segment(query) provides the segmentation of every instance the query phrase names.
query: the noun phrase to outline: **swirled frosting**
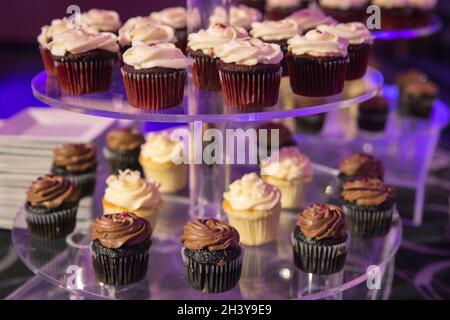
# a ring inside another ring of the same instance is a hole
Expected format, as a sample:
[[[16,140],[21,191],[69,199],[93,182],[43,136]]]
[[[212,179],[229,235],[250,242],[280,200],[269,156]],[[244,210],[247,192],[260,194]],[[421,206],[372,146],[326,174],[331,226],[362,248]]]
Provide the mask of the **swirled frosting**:
[[[50,209],[57,208],[66,203],[71,203],[79,201],[79,194],[75,185],[61,176],[50,175],[46,175],[41,177],[32,183],[27,192],[27,201],[33,206],[42,206]]]
[[[280,204],[281,193],[278,188],[268,184],[261,179],[256,173],[252,173],[245,175],[240,179],[233,182],[229,187],[229,191],[224,193],[224,199],[229,202],[230,206],[235,210],[271,210]]]
[[[119,46],[117,43],[117,38],[114,34],[105,32],[94,34],[88,32],[82,29],[70,30],[55,37],[51,43],[48,46],[53,56],[63,56],[67,53],[77,54],[86,52],[97,49],[104,50],[115,53],[119,51]]]
[[[143,208],[154,208],[161,202],[161,196],[159,190],[159,185],[155,182],[141,178],[141,175],[139,171],[134,171],[127,169],[124,171],[119,171],[119,175],[112,175],[108,177],[106,181],[107,187],[105,191],[104,198],[108,202],[131,211]]]
[[[243,28],[249,30],[253,22],[262,21],[262,13],[257,9],[249,7],[245,5],[239,5],[230,7],[229,18],[224,8],[220,6],[216,7],[213,13],[209,19],[210,25],[217,24],[230,25]]]
[[[233,39],[243,39],[249,36],[245,29],[239,27],[227,26],[220,24],[214,24],[205,30],[203,29],[196,33],[190,33],[188,40],[188,47],[192,50],[196,51],[199,50],[208,55],[214,57],[216,53],[218,47],[225,44]]]
[[[294,180],[310,181],[312,179],[313,175],[312,165],[310,159],[306,156],[300,153],[297,147],[286,147],[281,149],[279,153],[263,160],[261,164],[261,176],[270,176],[279,179],[291,181]]]
[[[158,24],[149,16],[137,16],[129,19],[125,22],[119,30],[118,33],[118,39],[120,44],[125,43],[125,45],[131,43],[130,36],[130,32],[135,29],[149,25],[153,25]]]
[[[312,30],[303,36],[296,36],[293,38],[288,40],[288,51],[296,55],[303,55],[305,54],[313,56],[340,56],[345,57],[348,53],[348,41],[334,34],[327,32],[321,32],[317,30]]]
[[[384,167],[382,163],[377,159],[369,154],[363,153],[356,153],[342,160],[339,169],[340,173],[348,177],[374,177],[382,179],[384,175]]]
[[[337,21],[331,17],[326,15],[319,9],[310,8],[306,9],[299,10],[291,14],[288,18],[296,21],[298,25],[301,29],[306,30],[312,29],[318,26],[323,24],[328,25],[332,25],[337,23]]]
[[[384,203],[390,199],[395,198],[395,188],[392,186],[385,185],[382,181],[376,178],[355,178],[345,183],[341,194],[341,198],[346,201],[362,206],[375,206],[380,205]]]
[[[185,8],[181,7],[170,7],[172,8],[167,8],[158,12],[151,13],[150,17],[157,22],[163,24],[168,25],[176,29],[181,29],[186,27],[187,17],[187,13]]]
[[[98,240],[100,244],[107,248],[114,249],[120,248],[124,245],[128,245],[130,246],[139,244],[150,239],[153,231],[149,222],[144,219],[138,217],[132,213],[125,212],[116,214],[104,215],[97,218],[92,225],[92,241]]]
[[[303,0],[266,0],[267,7],[272,8],[295,8],[299,6],[302,1]]]
[[[250,38],[240,40],[236,39],[231,41],[217,49],[217,55],[224,63],[234,63],[240,65],[244,65],[251,66],[259,64],[279,64],[283,58],[283,52],[278,44],[266,43],[258,39]]]
[[[99,31],[110,32],[115,32],[121,27],[121,23],[119,15],[117,12],[111,10],[95,9],[90,10],[81,14],[81,21],[86,24],[86,25]]]
[[[301,30],[297,24],[294,20],[285,19],[278,21],[272,21],[256,22],[252,23],[252,28],[250,34],[255,38],[260,39],[264,41],[277,41],[289,39],[296,35],[301,34]]]
[[[324,32],[328,32],[336,35],[349,41],[349,44],[373,44],[374,38],[370,31],[366,27],[363,23],[357,22],[353,22],[349,23],[341,23],[333,26],[327,25],[321,25],[317,27],[317,30]]]
[[[383,8],[401,8],[408,7],[409,5],[410,0],[372,0],[372,4],[374,5],[377,5]]]
[[[164,131],[159,133],[155,132],[152,132],[147,135],[146,143],[141,146],[141,156],[154,162],[163,164],[164,163],[171,163],[175,159],[183,155],[183,142],[171,139],[167,132]]]
[[[84,172],[90,169],[95,167],[97,162],[96,153],[94,146],[90,144],[67,144],[60,147],[54,149],[53,161],[56,166],[66,169],[69,172],[75,173]]]
[[[321,7],[333,9],[346,10],[354,8],[361,8],[365,6],[368,6],[369,2],[369,0],[320,0],[319,3]]]
[[[158,67],[177,69],[183,69],[193,65],[193,60],[185,56],[182,51],[173,44],[169,43],[165,43],[153,45],[147,45],[143,43],[133,43],[133,46],[123,53],[123,61],[128,65],[132,66],[136,69],[142,69]]]
[[[119,31],[119,35],[118,40],[120,45],[123,46],[129,45],[136,42],[142,42],[148,45],[154,44],[165,43],[174,43],[178,40],[175,36],[175,32],[173,28],[167,25],[156,24],[151,22],[147,23],[138,23],[134,24],[132,28],[121,28]]]
[[[126,151],[135,150],[139,148],[145,141],[143,136],[138,129],[132,128],[120,128],[109,131],[106,138],[107,146],[110,150]]]
[[[43,48],[47,48],[49,43],[57,36],[60,35],[69,30],[72,30],[69,21],[66,17],[62,19],[55,19],[51,21],[50,25],[43,26],[41,29],[41,32],[37,38],[38,42]],[[81,24],[81,29],[89,33],[98,34],[97,30],[88,27],[84,24]]]
[[[198,220],[188,222],[183,229],[183,234],[180,240],[187,249],[196,250],[206,249],[210,251],[224,250],[230,247],[238,247],[239,245],[240,237],[238,231],[231,226],[221,221],[214,219],[196,219]]]
[[[314,204],[307,208],[298,216],[297,225],[305,236],[311,239],[320,240],[330,238],[339,238],[345,236],[347,231],[346,219],[343,210],[339,207],[333,205],[319,204]]]
[[[421,9],[425,9],[427,10],[435,8],[437,6],[438,0],[410,0],[410,2],[409,2],[412,7]]]

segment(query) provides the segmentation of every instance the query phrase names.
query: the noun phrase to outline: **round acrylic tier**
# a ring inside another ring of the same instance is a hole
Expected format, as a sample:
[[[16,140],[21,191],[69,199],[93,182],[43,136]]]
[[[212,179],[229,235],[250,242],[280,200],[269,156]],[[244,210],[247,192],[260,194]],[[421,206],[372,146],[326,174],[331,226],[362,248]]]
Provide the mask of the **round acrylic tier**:
[[[442,29],[442,22],[439,17],[435,16],[429,26],[421,27],[421,28],[397,30],[381,30],[372,32],[375,37],[376,41],[400,40],[408,40],[417,38],[426,37],[430,36],[438,32]]]
[[[257,247],[243,247],[243,266],[241,279],[233,290],[220,294],[207,294],[194,290],[186,280],[184,267],[181,255],[182,247],[179,239],[184,225],[189,218],[189,199],[182,195],[165,196],[165,206],[158,219],[158,224],[152,237],[153,241],[150,251],[149,269],[145,279],[137,283],[121,288],[104,285],[96,280],[91,260],[90,245],[90,228],[91,218],[77,221],[77,230],[65,240],[49,242],[32,239],[26,227],[24,209],[19,212],[12,231],[13,243],[22,261],[35,273],[40,275],[50,282],[90,299],[260,299],[352,299],[382,295],[380,290],[370,290],[368,278],[377,276],[379,270],[381,289],[386,292],[390,290],[393,260],[401,242],[402,232],[401,221],[396,213],[390,232],[386,236],[371,239],[351,236],[348,254],[344,270],[333,275],[319,276],[304,273],[295,267],[292,256],[291,234],[296,222],[296,212],[282,212],[277,241]],[[338,184],[335,171],[326,167],[315,165],[314,180],[307,187],[306,200],[305,204],[335,202],[335,194]],[[376,275],[367,272],[368,268]]]
[[[238,109],[223,104],[221,94],[196,89],[186,86],[184,101],[179,106],[155,111],[144,111],[130,106],[127,100],[120,71],[116,68],[113,74],[113,78],[110,90],[101,93],[78,95],[72,95],[61,93],[59,86],[59,81],[53,77],[48,77],[46,72],[41,72],[32,79],[32,87],[35,97],[48,105],[76,112],[99,116],[142,121],[165,122],[179,122],[184,123],[198,121],[213,123],[224,122],[238,122],[259,121],[311,115],[330,111],[350,106],[372,98],[382,86],[384,79],[380,72],[370,67],[365,76],[361,80],[347,82],[343,93],[333,96],[321,98],[315,98],[299,97],[300,101],[295,108],[290,108],[285,102],[280,100],[274,107]],[[280,91],[290,91],[288,78],[283,78]]]

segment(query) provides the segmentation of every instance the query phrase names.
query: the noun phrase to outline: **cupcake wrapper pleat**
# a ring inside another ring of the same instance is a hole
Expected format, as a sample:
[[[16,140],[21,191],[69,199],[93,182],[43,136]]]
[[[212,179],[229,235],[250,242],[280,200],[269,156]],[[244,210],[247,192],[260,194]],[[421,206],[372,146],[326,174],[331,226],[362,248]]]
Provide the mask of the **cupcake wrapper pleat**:
[[[43,64],[45,69],[48,74],[48,75],[55,76],[57,72],[54,60],[50,50],[41,47],[39,48]]]
[[[27,211],[26,220],[28,228],[33,236],[40,239],[55,239],[67,236],[69,234],[75,229],[76,221],[76,216],[78,208],[78,203],[72,207],[46,214],[37,214]]]
[[[195,62],[192,69],[192,73],[193,81],[195,86],[201,89],[212,91],[220,91],[221,87],[218,67],[217,66],[217,59],[207,56],[203,57],[197,56],[193,56]]]
[[[123,170],[127,169],[136,170],[143,173],[142,168],[139,162],[139,152],[122,153],[116,152],[112,152],[107,148],[103,148],[103,154],[109,165],[111,170],[111,174],[117,174],[119,170]]]
[[[358,208],[355,206],[350,207],[345,205],[343,207],[345,213],[349,231],[351,234],[360,236],[369,237],[375,237],[382,236],[386,235],[389,231],[391,226],[392,220],[393,215],[395,210],[395,206],[388,210],[384,211],[369,210],[365,208]]]
[[[356,46],[349,45],[349,57],[350,61],[347,70],[347,75],[346,80],[356,80],[361,78],[365,75],[367,68],[369,60],[370,45],[354,45]]]

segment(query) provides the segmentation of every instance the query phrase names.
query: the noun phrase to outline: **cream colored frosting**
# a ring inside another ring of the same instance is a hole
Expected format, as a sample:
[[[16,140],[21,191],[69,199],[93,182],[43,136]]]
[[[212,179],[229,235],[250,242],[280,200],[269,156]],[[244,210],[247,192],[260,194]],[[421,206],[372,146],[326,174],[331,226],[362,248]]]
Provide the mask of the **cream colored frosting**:
[[[266,2],[268,7],[271,8],[294,8],[299,6],[302,0],[267,0]]]
[[[146,207],[148,209],[156,207],[161,202],[161,197],[158,184],[156,182],[143,179],[139,171],[134,171],[127,169],[124,171],[119,171],[118,175],[112,175],[108,177],[106,181],[107,187],[105,191],[104,198],[107,201],[117,206],[123,207],[131,211]]]
[[[435,8],[438,2],[438,0],[410,0],[410,5],[413,7],[421,9],[425,9],[427,10]]]
[[[372,4],[375,5],[377,5],[383,8],[399,8],[408,7],[410,0],[372,0]]]
[[[171,43],[165,43],[153,45],[147,45],[141,42],[135,42],[132,47],[125,51],[123,55],[123,61],[128,65],[132,66],[136,69],[142,69],[158,67],[177,69],[183,69],[193,65],[193,60],[185,56],[181,50]]]
[[[258,10],[254,8],[251,8],[245,5],[239,5],[237,6],[232,6],[230,9],[230,16],[228,21],[227,13],[224,8],[220,6],[216,7],[213,13],[209,18],[210,26],[217,23],[226,25],[230,24],[230,25],[243,28],[249,30],[253,22],[262,21],[262,13]]]
[[[316,28],[322,32],[328,32],[336,35],[349,41],[349,44],[371,44],[374,42],[374,38],[370,31],[366,27],[363,23],[357,22],[353,22],[349,23],[342,23],[332,26],[326,25],[322,25]]]
[[[317,30],[312,30],[303,36],[296,36],[288,41],[288,50],[296,55],[300,55],[307,54],[313,56],[340,56],[345,57],[348,53],[348,42],[346,39],[338,37],[337,35],[327,32],[321,32]]]
[[[324,14],[324,12],[319,9],[311,8],[299,10],[291,14],[288,18],[293,20],[297,22],[298,26],[304,30],[312,29],[322,24],[330,25],[338,23],[337,21],[331,17]]]
[[[185,8],[181,7],[171,7],[158,12],[154,12],[149,16],[158,23],[169,25],[175,29],[181,29],[186,27],[187,17],[187,13]]]
[[[310,159],[305,155],[301,154],[297,147],[286,147],[281,149],[279,153],[263,160],[261,164],[261,176],[270,176],[279,179],[290,181],[295,180],[310,181],[313,176],[313,171]]]
[[[77,54],[86,52],[97,49],[100,49],[112,52],[116,52],[120,49],[117,43],[117,38],[113,33],[103,32],[95,34],[90,33],[84,30],[70,30],[55,37],[53,41],[48,46],[54,56],[63,56],[67,53]]]
[[[111,10],[95,9],[90,10],[81,14],[81,21],[90,27],[100,31],[116,32],[121,26],[121,23],[119,15],[117,12]]]
[[[345,10],[353,8],[359,8],[370,5],[369,4],[369,0],[320,0],[319,2],[320,6],[324,7],[325,8],[336,9]]]
[[[205,54],[212,56],[215,56],[217,48],[233,39],[242,39],[248,37],[248,33],[244,28],[229,26],[225,26],[221,24],[214,24],[205,30],[203,29],[196,33],[190,33],[188,40],[188,47],[194,51],[201,50]]]
[[[256,22],[252,23],[252,29],[249,33],[254,37],[260,39],[264,41],[277,41],[289,39],[302,32],[298,25],[294,20],[285,19],[278,21],[272,21]]]
[[[42,47],[47,48],[49,43],[57,36],[69,30],[71,30],[69,21],[66,17],[62,19],[55,19],[51,21],[50,25],[43,26],[39,35],[37,38],[38,42]],[[81,28],[82,29],[89,33],[96,34],[99,32],[94,29],[90,28],[83,24],[82,23]]]
[[[175,32],[173,28],[167,25],[156,24],[150,22],[146,24],[142,23],[134,24],[133,28],[119,29],[119,35],[118,40],[121,46],[129,45],[134,42],[142,42],[149,45],[151,44],[168,43],[175,43],[177,40],[175,36]]]
[[[119,38],[121,34],[123,35],[133,29],[150,24],[157,24],[157,22],[149,16],[137,16],[131,18],[127,20],[119,30]]]
[[[251,173],[246,175],[245,175],[240,179],[233,182],[229,187],[229,191],[224,193],[224,199],[229,202],[230,206],[235,210],[271,210],[280,204],[281,194],[278,188],[265,182],[255,173]]]
[[[248,38],[246,39],[241,39],[233,40],[218,48],[217,55],[224,63],[234,63],[242,65],[252,66],[258,64],[279,64],[283,58],[283,53],[279,45],[277,44],[266,43],[258,39],[252,38]]]
[[[183,143],[180,141],[171,139],[170,135],[165,131],[161,132],[152,132],[147,135],[146,142],[145,144],[141,146],[141,156],[146,159],[149,159],[154,162],[162,164],[169,163],[173,163],[175,159],[181,159],[183,152]]]

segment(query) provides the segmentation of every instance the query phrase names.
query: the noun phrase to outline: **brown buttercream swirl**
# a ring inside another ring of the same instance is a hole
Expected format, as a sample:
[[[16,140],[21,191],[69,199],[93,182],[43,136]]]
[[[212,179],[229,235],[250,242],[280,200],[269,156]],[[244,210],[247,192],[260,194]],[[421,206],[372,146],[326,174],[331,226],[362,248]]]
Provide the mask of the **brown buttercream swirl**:
[[[305,236],[309,238],[319,240],[329,238],[339,238],[346,235],[347,229],[345,216],[343,210],[339,207],[333,205],[321,204],[314,204],[305,209],[299,216],[297,221],[297,225]]]
[[[133,128],[121,128],[119,129],[115,129],[108,132],[106,140],[108,148],[111,150],[126,151],[135,150],[139,148],[145,141],[144,137],[137,129]]]
[[[111,214],[105,215],[98,217],[92,225],[92,240],[98,240],[100,244],[107,248],[114,249],[122,247],[124,245],[136,245],[150,239],[153,231],[148,221],[138,217],[134,213],[124,212],[123,213]]]
[[[184,228],[184,232],[181,238],[181,241],[186,248],[193,250],[207,249],[211,251],[220,250],[224,250],[230,247],[235,247],[239,246],[240,237],[237,230],[224,222],[214,219],[198,219],[194,221],[189,221]]]
[[[68,172],[78,173],[86,171],[95,167],[97,159],[96,158],[96,152],[94,146],[90,144],[67,144],[54,149],[54,156],[53,160],[55,165],[59,167],[65,168]]]
[[[341,161],[339,172],[346,176],[351,177],[374,177],[382,179],[384,175],[384,167],[382,163],[377,159],[371,155],[364,153],[356,153]]]
[[[376,178],[357,178],[349,181],[344,184],[343,189],[341,196],[343,200],[349,202],[362,206],[377,206],[387,202],[389,200],[395,198],[396,192],[394,187],[389,185],[385,185],[382,181]]]
[[[73,203],[79,201],[79,193],[75,185],[61,176],[50,175],[42,176],[32,183],[27,192],[27,201],[33,206],[42,206],[51,209],[57,208],[67,203]]]

